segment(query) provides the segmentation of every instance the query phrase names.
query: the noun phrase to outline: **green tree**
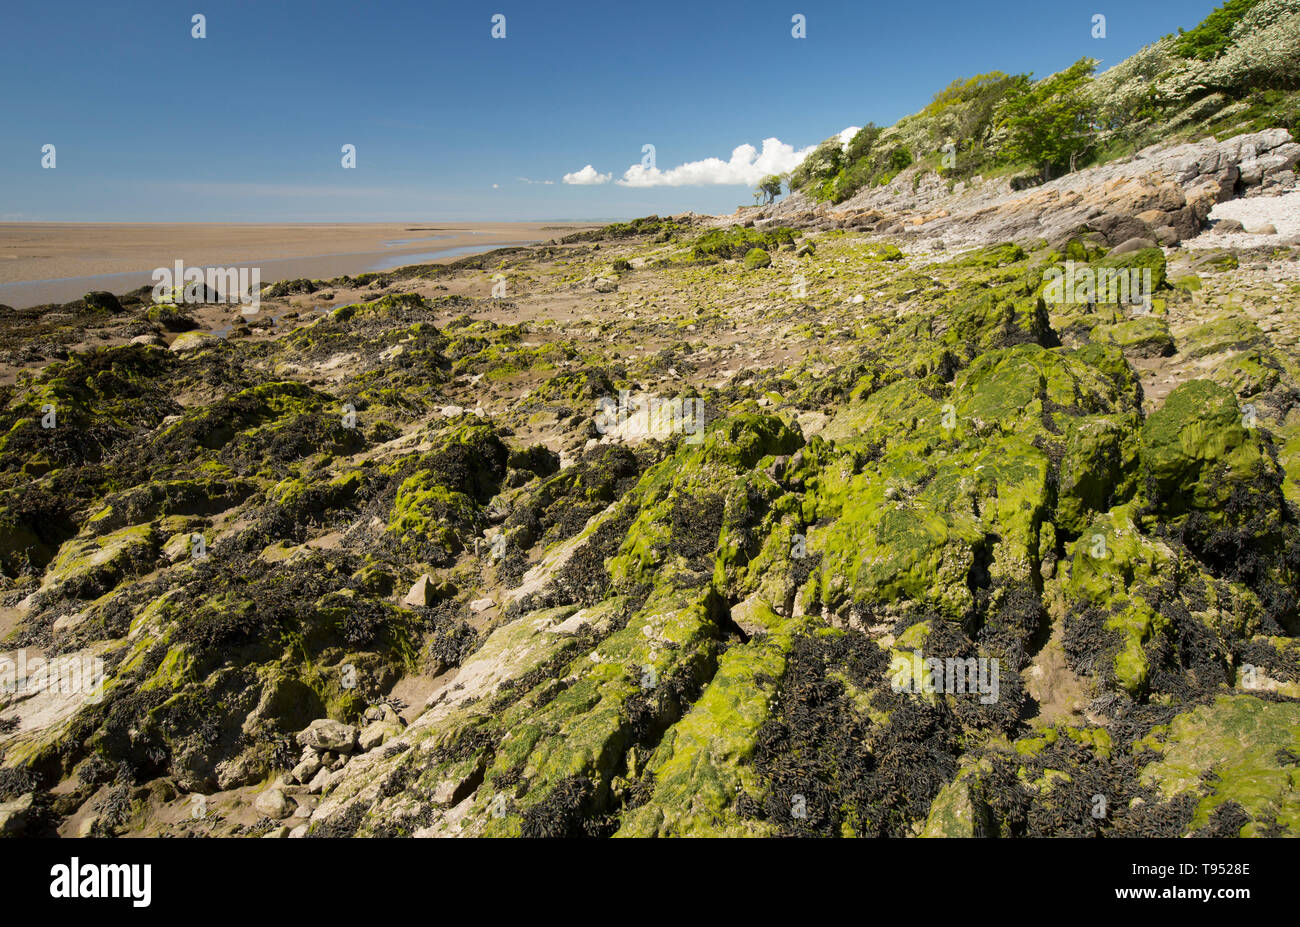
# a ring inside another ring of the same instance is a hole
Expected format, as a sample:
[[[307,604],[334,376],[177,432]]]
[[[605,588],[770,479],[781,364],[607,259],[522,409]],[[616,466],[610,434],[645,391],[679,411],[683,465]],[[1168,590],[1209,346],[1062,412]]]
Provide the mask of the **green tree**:
[[[1091,99],[1087,91],[1097,63],[1094,59],[1083,58],[1067,69],[1035,83],[1025,82],[1010,89],[1000,109],[999,126],[1008,133],[1002,154],[1009,161],[1026,161],[1038,166],[1044,180],[1050,179],[1054,169],[1067,168],[1073,170],[1079,157],[1091,147],[1096,137]]]
[[[1142,85],[1118,94],[1103,103],[1096,114],[1098,124],[1133,151],[1139,149],[1143,130],[1161,117],[1163,102],[1154,84]]]
[[[1022,75],[1013,76],[996,71],[967,78],[955,80],[934,96],[932,102],[920,113],[921,117],[929,120],[933,125],[932,134],[937,138],[954,137],[962,148],[982,144],[991,125],[996,109],[1011,89],[1022,86],[1026,81]]]
[[[844,153],[844,161],[851,164],[869,155],[877,139],[883,130],[870,122],[855,134],[846,147]]]
[[[783,177],[779,175],[769,175],[761,180],[755,189],[754,198],[764,203],[772,203],[782,192]]]
[[[790,175],[790,189],[801,189],[810,184],[822,183],[831,179],[837,174],[843,163],[843,154],[841,140],[836,136],[822,142]]]
[[[1260,0],[1229,0],[1213,11],[1197,26],[1187,33],[1179,29],[1180,39],[1173,45],[1173,52],[1181,57],[1212,60],[1220,56],[1232,43],[1232,34],[1240,19],[1257,4]]]

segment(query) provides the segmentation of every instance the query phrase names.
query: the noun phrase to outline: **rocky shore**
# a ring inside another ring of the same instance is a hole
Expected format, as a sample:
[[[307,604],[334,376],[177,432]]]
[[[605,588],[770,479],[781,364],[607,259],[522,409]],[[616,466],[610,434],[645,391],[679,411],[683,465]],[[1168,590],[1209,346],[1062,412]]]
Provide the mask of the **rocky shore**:
[[[1260,247],[1197,247],[1221,204],[1284,202],[1300,145],[1273,131],[1159,150],[1021,192],[994,188],[878,190],[834,209],[791,200],[730,218],[655,217],[442,265],[269,286],[254,317],[220,304],[153,304],[144,291],[4,314],[0,351],[0,622],[5,658],[100,660],[99,697],[29,681],[0,696],[0,830],[7,834],[316,836],[591,835],[1294,835],[1300,825],[1294,770],[1300,750],[1300,321],[1300,249],[1262,234]],[[1133,302],[1043,298],[1049,271],[1065,266],[1146,274],[1152,289]],[[954,665],[998,688],[948,686]]]

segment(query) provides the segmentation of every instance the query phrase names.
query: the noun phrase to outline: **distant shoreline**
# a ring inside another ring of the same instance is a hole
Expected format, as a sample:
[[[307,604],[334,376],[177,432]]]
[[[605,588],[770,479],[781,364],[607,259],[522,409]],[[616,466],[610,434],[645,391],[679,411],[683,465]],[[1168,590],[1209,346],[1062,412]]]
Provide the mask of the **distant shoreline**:
[[[94,289],[121,293],[152,283],[152,268],[170,267],[178,260],[190,267],[261,267],[261,284],[302,277],[319,279],[391,269],[408,264],[444,262],[504,247],[538,243],[598,224],[552,222],[415,224],[411,223],[42,223],[28,222],[0,223],[0,303],[17,308],[74,300]]]

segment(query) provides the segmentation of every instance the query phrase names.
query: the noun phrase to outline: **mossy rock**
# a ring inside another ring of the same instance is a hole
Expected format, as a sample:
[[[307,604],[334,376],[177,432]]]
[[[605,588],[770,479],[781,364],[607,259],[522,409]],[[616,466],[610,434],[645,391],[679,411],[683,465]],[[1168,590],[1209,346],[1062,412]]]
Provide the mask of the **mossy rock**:
[[[1113,324],[1102,324],[1092,328],[1091,339],[1103,343],[1116,344],[1124,351],[1125,355],[1144,358],[1165,357],[1174,354],[1175,345],[1166,321],[1154,316],[1144,316]]]
[[[1249,695],[1223,696],[1180,715],[1135,744],[1135,758],[1146,761],[1140,773],[1140,781],[1157,789],[1165,800],[1187,795],[1195,799],[1195,810],[1187,830],[1191,833],[1215,823],[1220,813],[1228,811],[1230,802],[1237,811],[1230,836],[1300,835],[1300,776],[1295,759],[1300,750],[1300,701],[1269,702]]]
[[[681,443],[677,453],[651,468],[621,503],[639,508],[618,551],[607,563],[608,573],[618,583],[663,583],[683,571],[689,574],[706,570],[713,575],[727,505],[726,498],[735,480],[767,458],[792,454],[804,443],[800,432],[775,416],[741,414],[710,424],[702,444]]]
[[[1300,511],[1300,425],[1293,425],[1279,430],[1277,435],[1280,446],[1278,461],[1284,472],[1283,492],[1287,502]]]
[[[1097,270],[1105,269],[1127,271],[1150,272],[1151,293],[1162,288],[1166,284],[1167,274],[1167,263],[1163,250],[1157,247],[1141,249],[1116,256],[1108,256],[1094,262],[1091,266]]]
[[[147,572],[156,565],[158,549],[161,539],[150,525],[141,525],[124,528],[101,537],[90,537],[75,539],[64,544],[43,578],[42,590],[54,590],[72,597],[93,598],[113,588],[125,576]]]
[[[178,353],[199,350],[214,346],[220,341],[209,332],[190,331],[181,334],[170,344],[170,351]]]
[[[229,472],[213,471],[211,477],[206,473],[192,479],[157,480],[103,497],[104,506],[92,515],[84,525],[85,532],[94,535],[102,535],[132,524],[140,524],[160,517],[173,516],[212,515],[228,510],[253,495],[258,488],[254,481],[230,478]]]
[[[460,538],[474,527],[478,511],[470,497],[445,485],[434,471],[422,469],[406,479],[399,488],[389,519],[388,531],[400,545],[416,555],[438,563],[446,561],[463,547]]]
[[[38,372],[21,376],[5,400],[0,416],[0,471],[23,471],[34,476],[65,466],[97,461],[143,431],[154,428],[160,419],[181,409],[171,397],[175,386],[166,378],[174,369],[178,359],[149,346],[125,345],[73,353],[66,360],[50,363]],[[44,428],[44,416],[51,406],[56,412],[56,427]]]
[[[507,734],[501,741],[489,778],[520,768],[527,777],[528,790],[505,816],[492,814],[493,790],[481,788],[470,816],[482,822],[484,836],[560,836],[581,834],[582,819],[610,786],[620,760],[636,742],[635,716],[676,721],[684,707],[672,694],[682,686],[693,687],[711,676],[716,666],[715,643],[717,628],[712,619],[716,605],[710,593],[694,593],[662,586],[636,615],[597,645],[593,655],[575,660],[570,670],[575,677],[548,701],[524,700],[500,716]]]
[[[1256,437],[1243,424],[1243,415],[1231,390],[1207,380],[1195,380],[1182,384],[1169,394],[1162,408],[1148,416],[1141,433],[1141,467],[1145,487],[1165,515],[1178,515],[1194,509],[1215,516],[1235,487],[1251,483],[1268,470],[1269,462]]]
[[[753,801],[762,792],[756,773],[749,764],[761,728],[771,715],[777,680],[782,676],[793,637],[808,619],[782,619],[765,605],[755,610],[768,633],[724,654],[711,681],[684,717],[669,730],[645,769],[653,777],[654,789],[647,803],[628,814],[616,836],[759,836],[770,832],[770,827],[736,813],[737,801],[746,795]]]
[[[848,483],[844,515],[822,535],[813,536],[812,546],[822,554],[820,599],[830,608],[838,610],[848,602],[884,605],[903,602],[931,607],[950,618],[960,618],[971,607],[972,592],[966,583],[985,535],[981,522],[971,514],[947,512],[946,507],[928,499],[886,499],[887,481],[873,474],[861,474]]]
[[[753,249],[777,249],[783,244],[794,243],[795,231],[784,227],[772,229],[758,230],[741,227],[714,229],[700,236],[692,247],[692,256],[696,259],[729,259],[743,256]]]
[[[894,262],[903,260],[905,256],[903,251],[895,244],[887,242],[876,242],[868,245],[865,249],[865,253],[868,259],[875,262]]]
[[[1036,296],[1007,296],[991,290],[983,290],[971,298],[963,300],[949,311],[948,331],[943,340],[950,345],[967,345],[972,355],[997,348],[1018,345],[1048,345],[1055,340],[1046,303]]]
[[[1071,638],[1078,636],[1086,661],[1099,661],[1109,655],[1109,666],[1097,662],[1086,668],[1104,680],[1112,680],[1131,695],[1144,691],[1150,669],[1145,647],[1151,639],[1164,631],[1168,623],[1138,592],[1145,587],[1159,585],[1162,579],[1173,571],[1178,555],[1164,542],[1144,536],[1134,519],[1134,508],[1131,504],[1115,508],[1091,522],[1074,544],[1067,594],[1074,603],[1066,618],[1067,652],[1071,649]],[[1098,633],[1087,628],[1088,608],[1100,611],[1104,629],[1113,632],[1109,649],[1105,639],[1081,639],[1084,633]]]
[[[1209,373],[1209,378],[1231,390],[1239,397],[1248,398],[1271,390],[1280,383],[1285,375],[1284,367],[1270,351],[1253,348],[1230,355],[1214,367]]]
[[[1235,314],[1223,316],[1194,328],[1181,339],[1181,352],[1189,358],[1195,359],[1219,353],[1242,351],[1254,348],[1268,347],[1267,337],[1249,318]]]
[[[768,252],[760,248],[754,248],[746,253],[743,264],[746,270],[752,270],[771,266],[772,260]]]
[[[86,308],[94,312],[99,312],[114,315],[121,313],[124,309],[115,295],[106,291],[93,291],[86,294],[82,300]]]
[[[1022,247],[1013,243],[1004,243],[976,249],[949,262],[949,266],[965,268],[997,268],[1016,263],[1025,259],[1027,255]]]
[[[31,568],[44,566],[52,557],[54,552],[51,546],[39,536],[30,524],[18,521],[8,514],[0,514],[0,573],[11,577]]]
[[[1050,415],[1060,425],[1069,417],[1090,413],[1111,413],[1136,411],[1138,383],[1122,354],[1116,347],[1093,345],[1077,350],[1045,349],[1037,345],[1019,345],[1005,350],[984,352],[954,382],[958,427],[971,427],[979,433],[994,428],[1028,434],[1043,430],[1043,418]]]
[[[983,797],[978,775],[972,767],[960,772],[956,779],[944,786],[932,802],[920,836],[927,838],[966,838],[990,836],[995,830],[995,819],[991,809]]]
[[[1069,424],[1059,472],[1055,524],[1068,534],[1077,535],[1085,529],[1093,516],[1130,497],[1136,488],[1137,454],[1137,417],[1112,415],[1080,418]]]
[[[1099,260],[1105,256],[1106,249],[1093,242],[1085,240],[1079,237],[1074,237],[1067,241],[1062,248],[1062,253],[1058,259],[1072,260],[1078,263],[1089,263]]]
[[[198,328],[198,322],[182,308],[172,304],[154,304],[146,310],[145,317],[150,321],[161,325],[167,332],[187,332]]]
[[[264,298],[281,298],[295,294],[310,294],[316,292],[323,284],[319,281],[303,278],[284,280],[263,287],[260,294]]]
[[[1193,262],[1193,268],[1198,272],[1220,273],[1238,269],[1239,261],[1235,253],[1228,251],[1212,251],[1196,258]]]
[[[837,441],[870,444],[919,432],[937,441],[946,434],[942,429],[944,415],[943,404],[927,393],[916,379],[906,379],[885,386],[871,393],[862,401],[853,403],[839,411],[825,429],[824,434],[826,438]]]

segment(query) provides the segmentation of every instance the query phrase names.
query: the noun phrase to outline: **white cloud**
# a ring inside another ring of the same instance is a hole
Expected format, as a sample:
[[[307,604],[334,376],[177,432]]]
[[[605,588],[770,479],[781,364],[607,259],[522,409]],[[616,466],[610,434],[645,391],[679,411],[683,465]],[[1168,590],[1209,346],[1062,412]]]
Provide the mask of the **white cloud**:
[[[798,150],[774,136],[763,140],[761,151],[747,143],[734,148],[728,161],[713,157],[681,164],[666,171],[636,163],[629,167],[615,183],[627,187],[659,187],[733,185],[753,186],[769,175],[785,173],[795,168],[816,148],[815,144]],[[604,184],[613,178],[612,173],[601,174],[590,163],[579,171],[563,175],[564,184],[587,185]],[[841,146],[845,148],[861,127],[850,126],[837,133]],[[534,181],[521,177],[517,179],[526,183],[551,182]]]
[[[633,165],[626,170],[618,184],[633,187],[726,185],[754,185],[766,175],[782,173],[798,165],[811,149],[798,151],[776,138],[764,139],[761,153],[748,143],[736,147],[727,161],[715,157],[683,164],[665,171],[640,164]]]
[[[553,185],[555,181],[549,180],[536,180],[521,176],[514,178],[518,181],[527,184],[532,184]]]
[[[638,164],[629,167],[617,184],[632,187],[730,185],[753,186],[768,175],[785,173],[799,165],[815,146],[798,149],[774,137],[763,139],[761,152],[749,144],[740,145],[732,151],[730,159],[711,158],[685,163],[665,171]],[[857,129],[849,128],[840,133],[841,138],[851,138]]]
[[[595,170],[593,166],[589,164],[577,172],[565,174],[562,179],[565,184],[582,185],[596,185],[608,182],[613,174],[601,174]]]

